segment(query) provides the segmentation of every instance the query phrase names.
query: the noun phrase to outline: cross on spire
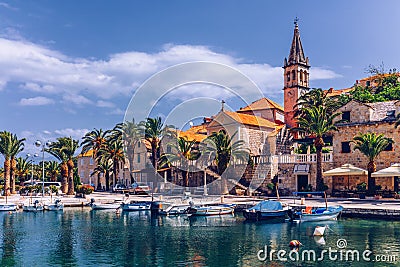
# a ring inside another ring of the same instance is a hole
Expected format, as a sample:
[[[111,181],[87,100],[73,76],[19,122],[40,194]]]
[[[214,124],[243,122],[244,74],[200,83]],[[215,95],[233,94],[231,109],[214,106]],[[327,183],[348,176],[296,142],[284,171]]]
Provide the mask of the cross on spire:
[[[224,111],[224,106],[225,102],[223,99],[221,102],[221,111]]]

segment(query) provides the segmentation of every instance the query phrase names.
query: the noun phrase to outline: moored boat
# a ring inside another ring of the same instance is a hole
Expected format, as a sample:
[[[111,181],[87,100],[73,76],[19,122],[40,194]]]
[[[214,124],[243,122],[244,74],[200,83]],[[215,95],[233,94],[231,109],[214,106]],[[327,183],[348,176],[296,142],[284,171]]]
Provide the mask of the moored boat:
[[[288,210],[288,206],[283,206],[281,202],[277,201],[273,201],[267,200],[266,201],[262,201],[250,208],[244,210],[243,213],[244,217],[248,220],[255,220],[259,221],[260,220],[281,219],[285,219]]]
[[[190,205],[188,204],[170,204],[164,209],[159,210],[159,214],[170,216],[172,215],[176,215],[187,214],[190,207]],[[164,203],[163,205],[165,205]]]
[[[123,203],[119,206],[121,207],[123,211],[135,211],[146,210],[150,210],[151,208],[151,202],[132,202],[128,203]]]
[[[55,211],[59,211],[63,210],[64,206],[64,205],[61,201],[60,199],[56,199],[53,203],[47,204],[45,204],[44,208],[46,209],[44,210]]]
[[[34,202],[27,205],[24,205],[23,207],[23,211],[33,212],[42,211],[44,210],[43,203],[42,203],[37,200],[34,201]]]
[[[120,204],[116,203],[92,203],[91,206],[92,210],[116,210],[120,208]]]
[[[309,222],[315,221],[336,220],[338,216],[343,209],[343,207],[341,206],[330,206],[326,207],[322,207],[318,208],[307,207],[304,209],[294,208],[288,211],[289,216],[292,221]]]
[[[216,205],[196,206],[191,206],[188,210],[188,214],[194,216],[208,216],[219,215],[232,214],[234,213],[234,209],[236,205],[232,204],[219,204],[221,205]]]
[[[18,206],[15,204],[0,204],[0,212],[3,211],[14,211],[18,209]]]

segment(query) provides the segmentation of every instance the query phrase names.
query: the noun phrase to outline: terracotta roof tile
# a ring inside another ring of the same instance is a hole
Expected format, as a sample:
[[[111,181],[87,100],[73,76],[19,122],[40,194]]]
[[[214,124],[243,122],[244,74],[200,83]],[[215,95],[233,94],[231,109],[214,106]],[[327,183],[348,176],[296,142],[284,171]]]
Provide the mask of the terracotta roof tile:
[[[275,102],[265,97],[253,102],[249,105],[245,107],[238,110],[238,112],[245,111],[252,111],[266,109],[277,109],[283,111],[284,111],[283,107]]]
[[[238,113],[236,112],[225,111],[223,112],[236,121],[242,124],[247,125],[261,127],[272,128],[276,129],[277,124],[263,118],[257,116],[245,114]]]

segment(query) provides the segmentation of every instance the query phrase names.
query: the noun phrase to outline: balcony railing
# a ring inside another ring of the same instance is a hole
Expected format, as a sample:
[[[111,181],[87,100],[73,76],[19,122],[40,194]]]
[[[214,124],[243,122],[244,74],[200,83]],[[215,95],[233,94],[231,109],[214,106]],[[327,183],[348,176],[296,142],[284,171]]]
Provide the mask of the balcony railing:
[[[257,156],[252,156],[253,161],[255,164],[282,163],[294,163],[292,164],[299,163],[315,163],[317,160],[317,155],[315,154],[284,154],[282,155],[267,156],[263,155]],[[330,153],[323,153],[322,156],[322,162],[333,162],[333,156],[332,152],[328,152]]]

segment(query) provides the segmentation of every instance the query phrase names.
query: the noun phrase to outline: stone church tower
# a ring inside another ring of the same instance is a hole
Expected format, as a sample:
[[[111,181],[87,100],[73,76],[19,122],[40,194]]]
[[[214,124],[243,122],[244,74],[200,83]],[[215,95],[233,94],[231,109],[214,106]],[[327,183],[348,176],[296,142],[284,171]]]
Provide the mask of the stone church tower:
[[[298,27],[297,18],[296,18],[294,23],[295,25],[293,38],[290,51],[289,58],[285,58],[284,63],[284,112],[285,122],[288,127],[295,127],[296,125],[294,117],[296,110],[295,106],[298,99],[304,91],[309,89],[309,69],[310,67],[308,57],[305,57],[300,38],[300,35]]]

